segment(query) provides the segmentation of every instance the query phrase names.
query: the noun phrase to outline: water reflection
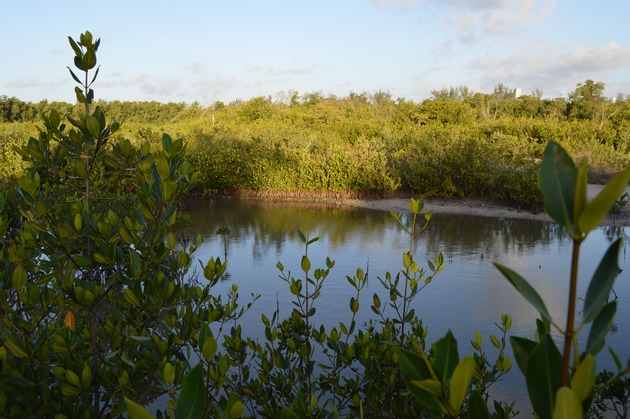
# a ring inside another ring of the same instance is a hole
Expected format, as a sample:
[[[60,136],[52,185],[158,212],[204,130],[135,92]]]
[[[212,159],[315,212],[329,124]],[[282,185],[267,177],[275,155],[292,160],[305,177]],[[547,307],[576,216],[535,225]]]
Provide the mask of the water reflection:
[[[204,242],[196,256],[203,261],[211,256],[223,256],[227,244],[229,279],[218,285],[215,292],[222,293],[233,283],[237,283],[242,297],[254,292],[262,295],[244,322],[244,331],[254,336],[261,331],[260,314],[272,312],[278,302],[283,316],[290,312],[292,296],[278,277],[276,263],[280,261],[297,276],[303,249],[295,238],[297,229],[321,239],[308,250],[314,268],[323,266],[326,255],[337,261],[317,303],[318,312],[316,322],[332,325],[349,319],[348,300],[354,294],[344,278],[360,267],[369,271],[369,282],[363,296],[359,314],[364,321],[371,318],[370,302],[372,294],[384,292],[376,277],[384,277],[386,272],[396,273],[401,267],[402,253],[409,248],[408,239],[388,213],[344,206],[327,206],[315,204],[225,201],[209,207],[203,202],[189,208],[195,231],[203,236]],[[468,343],[478,328],[486,336],[498,333],[494,325],[504,312],[514,317],[512,334],[532,337],[536,313],[499,273],[492,262],[499,262],[517,271],[539,290],[552,316],[561,324],[566,308],[567,282],[571,253],[571,240],[556,224],[534,220],[504,219],[452,214],[435,214],[426,230],[414,241],[416,260],[424,267],[423,260],[442,252],[447,263],[445,270],[415,301],[417,312],[429,328],[429,341],[435,341],[450,329],[459,340],[461,353],[471,353]],[[627,359],[630,354],[630,337],[628,320],[630,316],[630,285],[624,246],[619,264],[623,270],[615,286],[619,301],[616,321],[617,333],[610,336],[607,343],[616,349],[621,359]],[[606,227],[592,233],[582,247],[578,295],[584,296],[590,278],[606,249],[615,238],[628,235],[628,228]],[[514,372],[505,382],[496,386],[497,397],[527,400],[520,373]],[[612,359],[606,354],[598,362],[602,367],[613,368]],[[220,227],[230,229],[226,244],[216,232]],[[408,214],[401,214],[403,221],[410,222]],[[381,295],[384,302],[388,295]]]

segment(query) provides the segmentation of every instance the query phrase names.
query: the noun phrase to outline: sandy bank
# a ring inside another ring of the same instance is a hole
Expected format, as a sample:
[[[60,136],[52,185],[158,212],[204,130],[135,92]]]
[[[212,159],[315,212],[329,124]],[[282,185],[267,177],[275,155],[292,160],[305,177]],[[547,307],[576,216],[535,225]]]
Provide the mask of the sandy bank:
[[[515,218],[541,220],[551,220],[549,216],[544,212],[534,213],[530,211],[520,210],[483,201],[477,200],[439,200],[427,199],[425,202],[425,207],[423,212],[431,211],[436,214],[441,213],[465,214],[505,218]],[[352,199],[344,200],[343,204],[365,208],[387,211],[395,211],[399,212],[408,211],[409,199],[388,199],[370,200]],[[602,224],[614,226],[630,226],[630,203],[624,207],[620,214],[614,215],[609,215]],[[604,187],[601,185],[588,185],[588,199],[592,199]],[[630,187],[625,190],[630,194]]]

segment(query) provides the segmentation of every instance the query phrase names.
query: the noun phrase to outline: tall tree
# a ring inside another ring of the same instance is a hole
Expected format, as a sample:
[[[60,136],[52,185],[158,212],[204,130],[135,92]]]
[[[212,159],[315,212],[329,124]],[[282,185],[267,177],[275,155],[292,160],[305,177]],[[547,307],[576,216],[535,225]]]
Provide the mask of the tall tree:
[[[589,120],[602,123],[605,119],[605,105],[606,101],[603,94],[605,89],[605,83],[601,82],[595,82],[589,79],[582,83],[578,83],[576,88],[573,92],[569,94],[569,117],[577,119]]]

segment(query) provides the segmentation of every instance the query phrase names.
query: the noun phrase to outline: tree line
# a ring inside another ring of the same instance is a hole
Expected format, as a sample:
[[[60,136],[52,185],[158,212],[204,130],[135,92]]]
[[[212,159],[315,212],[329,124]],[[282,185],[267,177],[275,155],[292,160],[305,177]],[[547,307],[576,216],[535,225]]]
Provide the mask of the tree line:
[[[136,144],[147,142],[158,146],[164,131],[186,141],[188,158],[199,173],[198,192],[207,193],[236,190],[265,194],[276,193],[281,195],[332,194],[385,196],[410,191],[426,197],[473,197],[494,198],[519,206],[537,206],[542,199],[537,186],[537,168],[545,146],[551,140],[558,142],[577,160],[586,159],[592,183],[604,181],[630,161],[630,96],[619,95],[612,100],[604,96],[605,83],[586,80],[565,98],[543,99],[540,90],[524,96],[516,90],[499,83],[492,93],[473,92],[464,85],[432,91],[431,97],[421,102],[394,98],[385,91],[354,93],[342,98],[317,92],[303,94],[293,91],[279,93],[275,98],[259,96],[246,101],[216,102],[210,105],[150,102],[94,101],[100,110],[115,117],[125,125],[124,136]],[[37,132],[37,118],[55,108],[61,115],[79,111],[82,104],[51,102],[27,103],[14,98],[0,97],[0,154],[4,156],[0,177],[6,179],[16,176],[23,169],[21,161],[12,151],[13,146],[20,145]]]
[[[542,98],[543,92],[537,89],[529,94],[520,94],[518,90],[499,83],[491,93],[474,92],[466,86],[451,87],[431,91],[431,97],[418,103],[401,98],[394,100],[389,92],[384,91],[356,93],[352,92],[344,98],[315,92],[299,95],[297,91],[279,92],[275,98],[259,96],[246,101],[238,99],[226,104],[220,101],[204,107],[197,102],[190,104],[179,102],[162,103],[155,101],[111,101],[99,100],[94,103],[102,109],[116,115],[121,119],[137,122],[173,122],[189,118],[197,118],[228,108],[235,108],[247,118],[254,119],[273,115],[274,109],[322,106],[345,107],[353,110],[364,107],[373,109],[373,117],[391,116],[397,112],[409,113],[408,117],[419,123],[426,123],[434,121],[445,123],[461,123],[505,117],[556,118],[562,120],[588,120],[603,125],[608,122],[615,126],[628,117],[630,110],[630,95],[619,94],[611,98],[605,97],[605,83],[588,79],[576,87],[567,97]],[[36,103],[23,101],[18,98],[0,95],[0,122],[35,122],[54,109],[63,114],[70,113],[83,105],[44,100]]]

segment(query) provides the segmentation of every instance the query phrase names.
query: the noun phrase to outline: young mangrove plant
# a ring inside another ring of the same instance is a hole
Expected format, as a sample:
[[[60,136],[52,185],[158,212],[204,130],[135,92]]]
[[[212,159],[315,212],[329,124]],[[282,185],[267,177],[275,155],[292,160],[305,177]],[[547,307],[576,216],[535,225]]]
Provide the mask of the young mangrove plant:
[[[584,302],[581,321],[576,320],[577,288],[580,247],[590,232],[597,228],[630,181],[630,166],[613,177],[591,202],[587,201],[587,172],[585,162],[577,167],[566,151],[555,142],[548,142],[540,171],[540,186],[544,199],[546,212],[557,222],[565,228],[573,243],[573,247],[569,278],[569,290],[566,319],[564,326],[551,317],[542,297],[524,278],[510,268],[495,263],[501,273],[538,312],[540,316],[535,325],[536,339],[512,336],[510,340],[517,363],[526,380],[530,400],[536,415],[542,419],[582,417],[588,413],[593,400],[601,400],[601,392],[630,372],[630,359],[624,367],[613,349],[609,349],[618,369],[616,373],[609,374],[602,384],[596,384],[596,366],[595,357],[605,345],[605,341],[616,311],[616,301],[608,299],[619,270],[617,262],[622,239],[614,241],[605,253],[589,284]],[[434,344],[435,361],[431,364],[421,352],[419,357],[413,354],[400,358],[405,380],[412,394],[431,410],[453,417],[460,415],[463,399],[469,398],[468,417],[490,418],[487,406],[477,390],[470,391],[472,361],[467,358],[459,361],[456,355],[456,341],[450,334]],[[578,332],[590,325],[585,349],[579,347]],[[552,337],[552,327],[564,337],[562,348],[558,348]]]
[[[178,214],[178,204],[195,184],[196,176],[184,158],[185,145],[182,139],[174,141],[165,133],[160,149],[152,151],[148,145],[135,147],[126,139],[114,140],[121,125],[93,106],[94,94],[92,87],[98,75],[97,53],[101,42],[86,31],[77,41],[69,37],[76,69],[70,69],[71,76],[78,84],[75,90],[77,101],[84,105],[80,115],[61,115],[54,110],[43,117],[39,134],[17,149],[29,168],[16,184],[23,203],[18,227],[10,236],[6,235],[6,216],[0,224],[0,416],[10,418],[35,417],[77,418],[117,417],[127,412],[126,396],[146,405],[164,394],[177,392],[189,368],[188,356],[208,324],[221,319],[228,310],[208,291],[225,270],[225,264],[212,258],[203,271],[208,281],[204,286],[192,285],[185,279],[192,261],[191,254],[201,242],[194,238],[186,248],[178,246],[173,230]]]

